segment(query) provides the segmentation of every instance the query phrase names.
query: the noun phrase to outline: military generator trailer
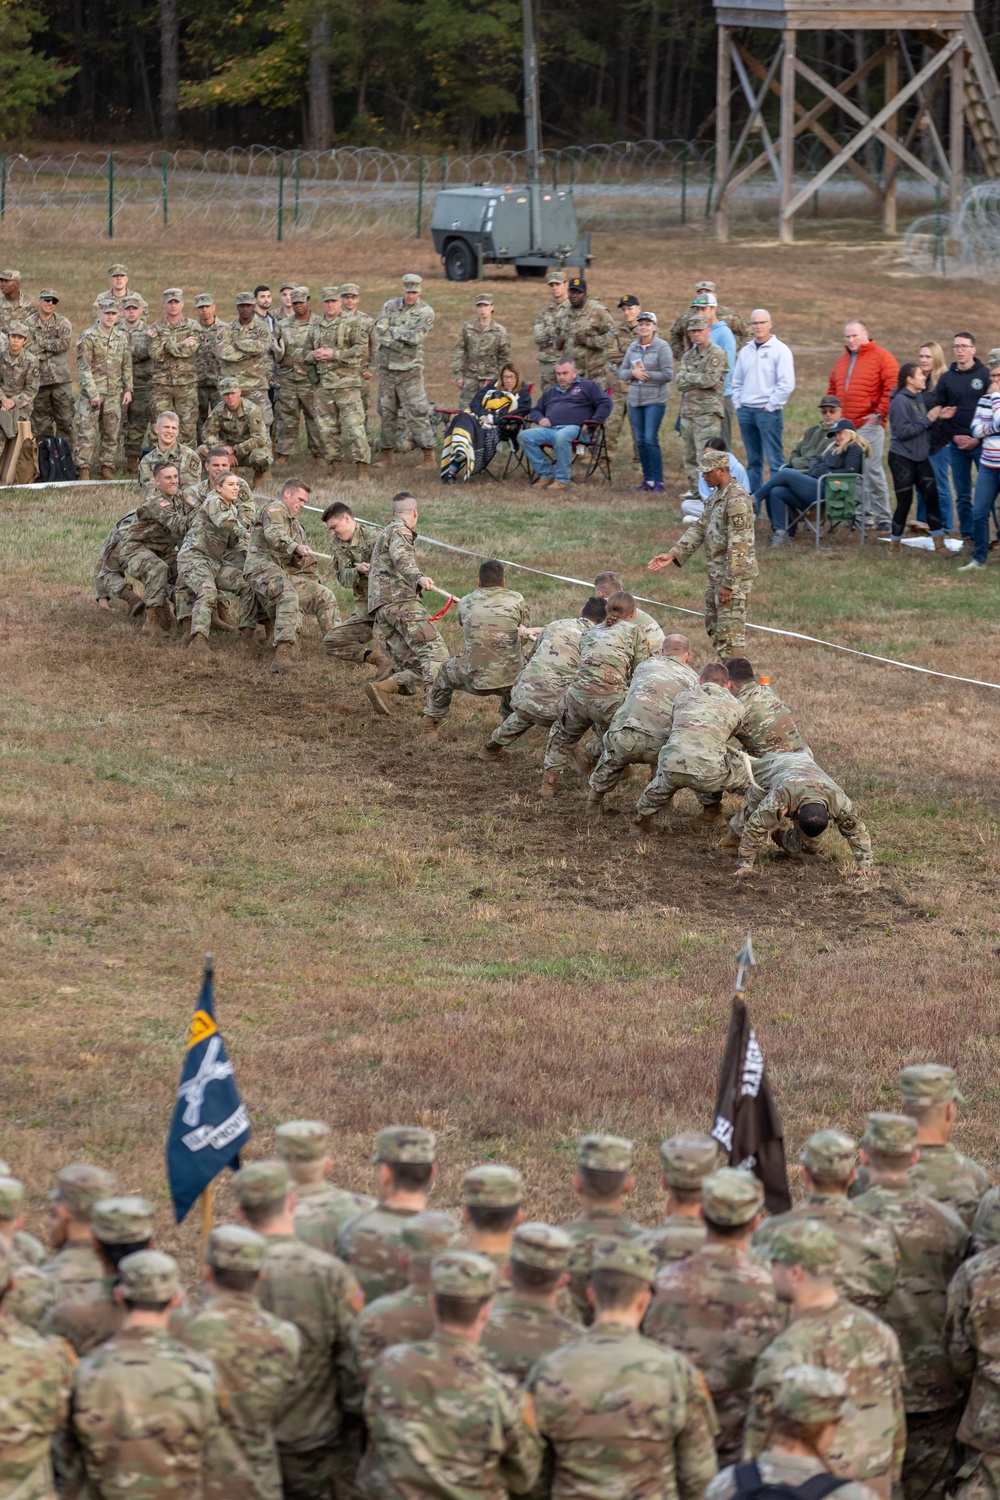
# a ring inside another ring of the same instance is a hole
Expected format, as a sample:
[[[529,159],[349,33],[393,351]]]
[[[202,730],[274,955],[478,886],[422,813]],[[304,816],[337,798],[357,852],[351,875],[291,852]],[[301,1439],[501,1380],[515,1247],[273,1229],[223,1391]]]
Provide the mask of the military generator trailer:
[[[458,282],[481,278],[484,265],[514,265],[519,277],[542,278],[551,266],[573,265],[582,273],[591,262],[589,233],[578,234],[571,188],[544,189],[538,184],[505,187],[481,185],[441,190],[436,200],[431,225],[435,248],[442,259],[447,280]]]

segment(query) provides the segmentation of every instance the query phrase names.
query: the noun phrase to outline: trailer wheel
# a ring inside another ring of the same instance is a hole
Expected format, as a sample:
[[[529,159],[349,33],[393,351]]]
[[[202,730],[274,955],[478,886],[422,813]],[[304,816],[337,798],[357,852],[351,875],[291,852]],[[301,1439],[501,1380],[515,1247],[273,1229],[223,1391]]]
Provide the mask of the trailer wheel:
[[[515,266],[517,277],[527,279],[542,279],[547,273],[547,267],[543,266],[522,264],[516,264]]]
[[[457,239],[450,242],[444,253],[444,267],[446,279],[455,282],[464,282],[473,278],[476,271],[476,256],[468,241]]]

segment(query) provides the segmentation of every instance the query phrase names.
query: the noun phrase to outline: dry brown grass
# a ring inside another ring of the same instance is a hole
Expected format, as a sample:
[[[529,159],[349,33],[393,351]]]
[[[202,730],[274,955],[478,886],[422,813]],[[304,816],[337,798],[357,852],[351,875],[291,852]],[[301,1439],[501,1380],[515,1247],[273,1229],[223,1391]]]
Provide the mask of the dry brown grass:
[[[91,1156],[116,1167],[121,1185],[157,1199],[164,1242],[190,1258],[196,1231],[170,1228],[161,1155],[202,950],[216,953],[220,1016],[256,1131],[250,1154],[268,1152],[273,1124],[292,1115],[320,1115],[336,1123],[341,1179],[363,1189],[377,1125],[427,1115],[443,1132],[440,1203],[454,1203],[461,1171],[482,1157],[515,1161],[528,1175],[532,1214],[569,1215],[572,1141],[584,1127],[628,1133],[638,1140],[636,1213],[656,1217],[656,1143],[672,1128],[709,1124],[736,949],[750,925],[761,962],[750,995],[793,1147],[822,1122],[858,1129],[866,1109],[889,1104],[898,1065],[932,1056],[957,1064],[969,1102],[959,1142],[993,1165],[998,1120],[996,994],[998,832],[994,696],[765,637],[753,654],[792,703],[816,752],[857,799],[871,825],[882,876],[867,895],[843,881],[839,848],[817,869],[774,861],[752,885],[734,886],[731,857],[689,832],[683,811],[671,837],[634,848],[619,814],[587,828],[573,787],[544,815],[535,800],[541,741],[527,740],[504,767],[484,767],[471,758],[492,716],[472,701],[458,701],[438,747],[419,741],[412,702],[385,725],[366,716],[359,670],[329,667],[308,635],[298,678],[273,681],[223,639],[205,676],[93,610],[88,580],[93,552],[124,500],[121,489],[0,497],[3,684],[0,889],[4,1028],[1,1151],[32,1186],[34,1223],[54,1169],[73,1156]],[[800,382],[790,428],[810,418],[845,315],[861,310],[899,357],[965,323],[995,343],[976,290],[901,279],[895,249],[682,246],[602,241],[591,284],[612,300],[632,286],[668,318],[698,272],[713,271],[732,305],[773,304],[778,331],[796,346]],[[898,566],[846,544],[819,558],[802,548],[763,561],[754,617],[995,681],[997,627],[989,574],[968,584],[921,556]],[[679,510],[630,493],[635,472],[621,464],[610,495],[601,485],[553,502],[521,487],[423,488],[423,529],[456,543],[585,577],[614,562],[645,592],[644,560],[678,529]],[[192,292],[208,282],[221,302],[261,273],[244,246],[133,247],[116,244],[63,263],[57,245],[23,254],[31,287],[54,280],[77,327],[110,259],[124,254],[145,294],[179,278]],[[386,246],[303,247],[261,256],[276,283],[288,270],[313,282],[359,274],[374,309],[403,268],[423,269],[439,318],[429,370],[432,396],[448,394],[450,343],[473,292],[441,281],[426,243],[392,255]],[[499,310],[521,350],[545,291],[504,277],[494,283]],[[578,590],[522,576],[537,620],[580,607]],[[698,567],[649,591],[697,608],[703,583]],[[427,552],[433,576],[460,593],[472,572],[455,555]],[[381,515],[394,477],[349,491],[360,514]],[[675,440],[667,440],[671,479],[679,478]]]

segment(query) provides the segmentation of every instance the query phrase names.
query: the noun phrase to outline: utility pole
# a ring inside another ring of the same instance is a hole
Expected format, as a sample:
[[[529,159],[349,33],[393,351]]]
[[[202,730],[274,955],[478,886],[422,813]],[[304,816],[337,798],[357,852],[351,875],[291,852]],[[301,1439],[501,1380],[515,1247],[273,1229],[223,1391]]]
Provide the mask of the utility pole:
[[[537,57],[532,8],[532,0],[522,0],[523,39],[524,110],[526,147],[528,160],[528,172],[527,181],[529,193],[531,248],[535,249],[539,243],[541,230],[540,165],[541,135]]]

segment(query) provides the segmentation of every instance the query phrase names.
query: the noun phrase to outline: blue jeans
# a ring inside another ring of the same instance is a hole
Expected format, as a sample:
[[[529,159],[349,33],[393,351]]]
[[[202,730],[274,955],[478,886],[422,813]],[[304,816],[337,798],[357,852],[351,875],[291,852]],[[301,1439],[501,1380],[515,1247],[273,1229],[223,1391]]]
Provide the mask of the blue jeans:
[[[525,453],[531,466],[540,477],[547,478],[555,477],[559,482],[569,483],[571,478],[572,452],[572,442],[579,436],[581,428],[577,425],[565,425],[556,427],[531,427],[521,431],[520,446]],[[542,453],[543,445],[551,445],[555,452],[555,463]]]
[[[951,473],[954,484],[956,505],[961,536],[966,540],[972,539],[972,467],[975,462],[978,471],[979,447],[969,450],[960,449],[952,441],[943,451],[950,455]]]
[[[929,461],[937,484],[939,505],[942,524],[945,533],[952,530],[953,515],[951,480],[951,468],[949,450],[946,446],[932,451],[929,455]],[[926,523],[927,519],[925,503],[922,496],[918,499],[917,520]]]
[[[971,522],[974,545],[973,561],[985,564],[988,558],[989,540],[989,523],[1000,489],[1000,469],[990,468],[980,465],[977,469],[977,473]]]
[[[772,479],[785,462],[783,451],[783,414],[781,410],[770,412],[761,408],[739,407],[737,413],[740,430],[747,456],[747,466],[752,494],[756,495],[763,481],[763,468],[765,456]]]
[[[644,479],[648,483],[663,483],[663,463],[658,434],[665,412],[665,403],[647,405],[629,405],[628,410]]]
[[[788,506],[797,511],[814,504],[818,496],[819,480],[785,466],[775,473],[771,479],[753,492],[755,503],[766,502],[769,517],[773,531],[789,530]]]

